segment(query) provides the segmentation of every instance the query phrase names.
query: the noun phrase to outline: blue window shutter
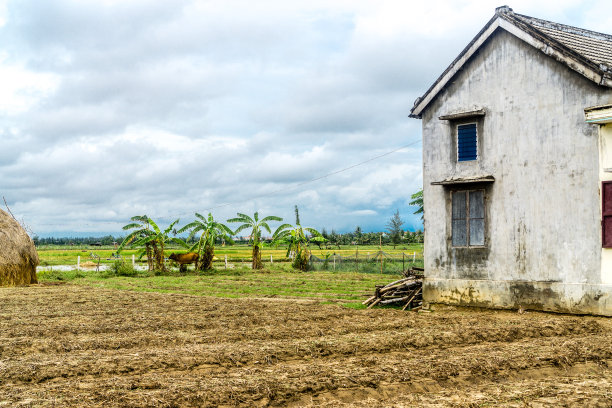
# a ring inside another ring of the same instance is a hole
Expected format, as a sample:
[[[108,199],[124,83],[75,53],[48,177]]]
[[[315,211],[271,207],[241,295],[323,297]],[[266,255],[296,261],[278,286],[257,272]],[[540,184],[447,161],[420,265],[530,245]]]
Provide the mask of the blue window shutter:
[[[477,159],[477,136],[476,123],[460,125],[457,128],[457,141],[458,157],[458,161],[468,161]]]

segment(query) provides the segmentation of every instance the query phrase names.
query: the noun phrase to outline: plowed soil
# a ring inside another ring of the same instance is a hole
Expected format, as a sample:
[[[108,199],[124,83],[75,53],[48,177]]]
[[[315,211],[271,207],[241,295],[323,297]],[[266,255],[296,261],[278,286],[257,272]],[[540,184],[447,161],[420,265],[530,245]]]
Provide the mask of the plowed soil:
[[[29,287],[0,289],[0,406],[110,407],[255,406],[367,407],[584,406],[612,406],[612,320],[605,318],[461,309],[438,307],[431,313],[404,312],[397,310],[354,310],[316,301],[280,299],[223,299],[181,295],[108,290],[68,285],[34,285]]]

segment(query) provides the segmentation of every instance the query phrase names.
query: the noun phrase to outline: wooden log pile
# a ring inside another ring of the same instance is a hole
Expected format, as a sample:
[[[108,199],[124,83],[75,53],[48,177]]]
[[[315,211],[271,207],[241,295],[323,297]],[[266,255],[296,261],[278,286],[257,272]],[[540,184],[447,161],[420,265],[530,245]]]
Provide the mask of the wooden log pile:
[[[402,310],[410,309],[411,310],[419,310],[422,306],[422,286],[423,270],[420,268],[412,268],[411,270],[404,272],[404,278],[397,280],[386,285],[376,285],[374,294],[361,303],[367,305],[369,309],[378,305],[390,305],[403,306]]]

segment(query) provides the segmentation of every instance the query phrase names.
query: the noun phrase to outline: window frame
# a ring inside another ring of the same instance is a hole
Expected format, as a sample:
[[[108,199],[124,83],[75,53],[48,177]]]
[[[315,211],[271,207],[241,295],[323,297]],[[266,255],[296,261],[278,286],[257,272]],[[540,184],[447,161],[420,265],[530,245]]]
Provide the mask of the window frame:
[[[606,224],[605,222],[607,218],[612,218],[612,209],[606,211],[606,199],[612,202],[612,192],[609,198],[606,194],[606,190],[605,185],[612,185],[612,181],[602,181],[601,186],[601,218],[602,248],[612,248],[612,242],[606,243]]]
[[[479,121],[469,121],[465,122],[459,122],[455,124],[455,135],[456,157],[456,163],[465,163],[476,162],[480,159],[479,148]],[[476,158],[471,160],[459,160],[459,126],[465,126],[468,125],[474,125],[475,130],[476,134]]]
[[[486,221],[487,217],[486,202],[486,190],[483,188],[473,188],[471,189],[462,189],[452,190],[450,204],[451,202],[450,221],[451,230],[450,239],[452,248],[485,248],[488,241],[486,231]],[[482,193],[482,217],[474,217],[474,219],[483,219],[483,245],[470,245],[470,239],[471,235],[470,226],[470,193],[478,191]],[[466,195],[465,218],[460,218],[466,222],[466,245],[454,245],[453,240],[453,231],[454,233],[453,224],[454,219],[453,216],[453,196],[457,193],[462,193]]]

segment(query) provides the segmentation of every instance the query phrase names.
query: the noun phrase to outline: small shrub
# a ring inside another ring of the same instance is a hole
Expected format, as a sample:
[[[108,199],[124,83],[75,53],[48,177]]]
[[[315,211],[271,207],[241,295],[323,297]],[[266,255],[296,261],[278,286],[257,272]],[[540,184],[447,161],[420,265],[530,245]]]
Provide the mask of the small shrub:
[[[107,271],[107,275],[112,276],[119,276],[132,277],[137,275],[137,271],[130,262],[126,262],[117,260],[119,261],[115,261]]]

